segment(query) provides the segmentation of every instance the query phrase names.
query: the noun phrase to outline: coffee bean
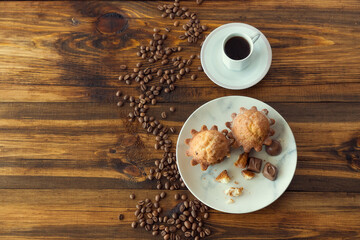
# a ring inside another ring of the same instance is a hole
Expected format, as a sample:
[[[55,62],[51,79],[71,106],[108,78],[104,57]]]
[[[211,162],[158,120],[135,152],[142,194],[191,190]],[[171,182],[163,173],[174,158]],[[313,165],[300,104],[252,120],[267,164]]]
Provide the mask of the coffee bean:
[[[153,224],[153,220],[150,218],[146,220],[146,222],[147,224],[152,225]]]
[[[187,230],[184,234],[185,237],[190,238],[191,236],[191,232],[188,231]]]
[[[137,226],[137,221],[136,223],[135,221],[131,223],[131,227],[134,228],[138,227]]]
[[[188,199],[187,198],[187,195],[183,194],[182,196],[181,194],[181,199],[184,200]]]
[[[189,211],[185,211],[182,213],[186,216],[190,216],[190,212]]]
[[[211,234],[211,230],[209,228],[205,228],[205,230],[204,231],[207,236],[209,236]]]
[[[164,199],[166,196],[166,192],[161,192],[160,195],[161,199]]]
[[[179,218],[181,221],[185,221],[187,219],[185,215],[181,214],[179,217]]]
[[[149,225],[145,225],[145,230],[147,231],[151,231],[151,226]]]
[[[198,71],[203,71],[203,70],[202,66],[198,66],[197,70],[198,68]]]
[[[197,229],[197,224],[198,223],[194,222],[193,221],[191,229],[194,231]]]
[[[120,69],[122,70],[126,70],[127,69],[127,65],[120,65]]]
[[[162,112],[161,115],[162,118],[165,119],[166,119],[167,115],[166,116],[166,112]]]
[[[122,214],[119,215],[119,220],[123,220],[124,219],[124,215]]]
[[[176,232],[177,229],[176,226],[170,226],[169,229],[170,232],[172,233]]]
[[[171,28],[167,27],[165,29],[166,32],[170,32],[171,30]]]
[[[157,194],[155,197],[155,201],[158,202],[160,201],[160,195]]]
[[[174,195],[175,200],[179,200],[180,199],[180,194],[179,193],[177,193]],[[180,209],[182,209],[180,208]],[[181,210],[180,211],[181,211]]]
[[[163,236],[163,239],[165,240],[169,240],[170,238],[170,234],[167,234]]]
[[[194,74],[191,76],[191,80],[196,80],[197,76],[198,75]]]
[[[205,218],[203,219],[208,219],[209,215],[208,213],[205,213],[203,217]]]
[[[129,198],[130,196],[130,199],[134,200],[132,199],[135,199],[135,194],[131,193],[133,194],[130,194]]]
[[[121,107],[125,104],[124,103],[123,101],[119,101],[118,103],[117,101],[117,106],[120,107]]]
[[[117,91],[116,94],[117,97],[119,97],[123,94],[122,93],[121,91]]]
[[[188,229],[192,228],[191,227],[191,223],[189,221],[185,221],[184,224],[184,226]]]
[[[175,220],[172,218],[171,218],[167,220],[167,224],[170,224],[171,225],[175,223]]]
[[[137,216],[137,219],[142,219],[144,217],[143,213],[139,213]]]
[[[175,133],[176,131],[177,130],[173,127],[170,127],[169,129],[171,133]]]
[[[159,233],[159,231],[153,231],[152,234],[153,236],[157,236]],[[154,224],[154,226],[155,226],[155,225]]]
[[[200,238],[204,238],[206,234],[205,233],[204,231],[201,231],[199,235],[200,235]]]
[[[185,207],[183,203],[180,207],[180,212],[184,212],[186,208]]]

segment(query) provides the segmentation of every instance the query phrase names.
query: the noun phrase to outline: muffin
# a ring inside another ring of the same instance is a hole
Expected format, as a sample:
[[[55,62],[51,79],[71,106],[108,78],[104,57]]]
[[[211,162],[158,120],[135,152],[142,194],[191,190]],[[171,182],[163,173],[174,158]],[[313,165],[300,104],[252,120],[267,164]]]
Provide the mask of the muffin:
[[[275,132],[269,127],[274,124],[276,120],[267,118],[268,111],[265,109],[259,112],[254,105],[251,109],[241,108],[239,114],[233,113],[232,116],[233,119],[232,122],[227,122],[226,125],[231,131],[231,136],[235,139],[233,146],[235,148],[242,146],[245,152],[250,152],[254,148],[258,152],[262,150],[262,145],[270,145],[272,141],[270,138]]]
[[[184,140],[189,147],[188,152],[187,150],[186,155],[192,157],[191,164],[194,166],[200,164],[201,168],[203,171],[207,170],[208,166],[216,164],[222,162],[225,158],[230,156],[230,144],[229,139],[227,139],[225,135],[218,131],[217,126],[214,126],[209,130],[204,124],[199,132],[193,129],[191,130],[192,138]]]

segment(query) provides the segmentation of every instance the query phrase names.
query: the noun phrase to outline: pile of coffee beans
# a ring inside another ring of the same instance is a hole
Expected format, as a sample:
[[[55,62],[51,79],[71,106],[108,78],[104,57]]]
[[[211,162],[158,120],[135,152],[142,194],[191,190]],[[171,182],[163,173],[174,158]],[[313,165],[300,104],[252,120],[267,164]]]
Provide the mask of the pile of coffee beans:
[[[174,56],[184,49],[180,46],[166,46],[167,33],[162,33],[161,29],[154,27],[152,38],[147,45],[141,45],[136,55],[141,59],[131,71],[127,71],[128,67],[121,64],[120,69],[127,72],[119,76],[119,80],[130,86],[133,82],[139,84],[142,93],[137,97],[124,94],[120,91],[115,92],[118,99],[117,106],[122,107],[126,102],[133,110],[128,113],[128,119],[132,122],[137,121],[147,133],[154,135],[156,141],[154,145],[155,150],[164,150],[163,157],[159,160],[154,161],[156,168],[151,168],[147,176],[149,180],[157,179],[157,189],[167,189],[171,190],[178,189],[185,186],[180,177],[177,167],[175,154],[172,149],[173,145],[169,135],[177,132],[174,127],[167,128],[158,119],[166,119],[169,113],[163,111],[158,118],[147,113],[151,105],[156,105],[158,101],[157,98],[162,92],[168,94],[175,90],[175,83],[185,77],[191,72],[190,67],[197,56],[194,54],[190,55],[188,59],[184,59],[180,55]],[[173,4],[160,6],[158,8],[168,14],[178,16],[184,19],[190,18],[189,22],[185,25],[187,29],[185,35],[195,39],[201,39],[200,34],[208,28],[204,25],[200,26],[200,21],[195,13],[190,12],[187,8],[180,8],[180,2],[176,0]],[[190,78],[193,81],[197,79],[197,74],[192,74]],[[175,107],[170,107],[170,113],[175,112]],[[179,21],[175,21],[174,26],[179,26]],[[169,32],[171,28],[166,28],[164,32]],[[201,65],[198,70],[202,70]],[[198,41],[193,39],[191,42]]]
[[[163,30],[156,27],[153,30],[152,38],[147,45],[141,45],[136,55],[141,59],[131,71],[126,64],[120,66],[120,70],[125,72],[119,76],[119,80],[127,85],[138,84],[141,92],[140,96],[132,96],[125,94],[120,90],[116,92],[117,106],[122,107],[127,103],[132,109],[128,114],[128,121],[133,122],[138,122],[146,132],[155,136],[154,149],[164,151],[162,158],[154,161],[155,167],[151,167],[146,177],[150,180],[157,179],[156,189],[175,190],[185,186],[180,176],[176,163],[176,159],[172,142],[170,135],[176,133],[176,128],[164,126],[158,119],[165,119],[177,110],[172,105],[168,112],[164,111],[157,117],[149,114],[150,106],[158,104],[158,98],[161,93],[169,94],[175,90],[175,83],[184,78],[191,72],[190,67],[198,55],[192,55],[185,59],[179,54],[184,49],[180,46],[167,46],[166,41],[171,28],[167,27]],[[137,203],[135,215],[138,219],[130,225],[134,228],[139,226],[144,228],[155,236],[159,234],[165,239],[181,239],[181,231],[185,237],[198,239],[210,234],[210,229],[203,227],[203,220],[208,218],[208,207],[196,200],[188,201],[186,195],[179,196],[175,195],[175,198],[183,200],[176,212],[169,216],[160,216],[162,210],[158,202],[165,197],[165,192],[155,196],[154,204],[149,198]],[[192,12],[187,7],[180,7],[180,0],[175,0],[173,4],[159,5],[158,9],[162,11],[162,17],[189,19],[183,26],[185,33],[178,38],[187,39],[189,43],[196,43],[203,38],[202,33],[208,29],[206,25],[201,25],[196,13]],[[180,21],[176,20],[173,24],[174,28],[180,26]],[[189,78],[193,81],[197,79],[197,75],[193,73]],[[131,193],[130,198],[135,200],[135,195]],[[201,65],[196,70],[202,71]],[[197,1],[198,5],[203,1]]]
[[[173,4],[169,4],[159,5],[158,9],[164,13],[160,16],[164,18],[169,17],[170,19],[174,19],[179,16],[182,19],[190,19],[187,23],[183,25],[183,29],[185,30],[184,34],[179,36],[179,39],[183,40],[187,39],[188,43],[197,43],[199,39],[203,39],[202,32],[208,29],[206,25],[201,25],[196,12],[192,12],[186,7],[180,7],[180,1],[176,0]],[[179,26],[179,21],[175,21],[174,24],[175,27]],[[201,4],[203,1],[196,0],[196,4]]]
[[[205,226],[204,220],[209,219],[208,207],[196,199],[192,200],[188,200],[187,194],[179,195],[177,192],[174,196],[175,200],[179,200],[179,203],[174,208],[169,211],[165,211],[160,205],[160,203],[166,196],[165,192],[155,195],[154,201],[152,201],[148,198],[138,201],[136,207],[134,214],[137,220],[131,223],[131,228],[136,228],[140,227],[152,233],[153,237],[160,235],[165,240],[173,239],[178,240],[186,238],[198,239],[203,238],[211,234],[211,230]],[[129,199],[133,199],[132,194]]]

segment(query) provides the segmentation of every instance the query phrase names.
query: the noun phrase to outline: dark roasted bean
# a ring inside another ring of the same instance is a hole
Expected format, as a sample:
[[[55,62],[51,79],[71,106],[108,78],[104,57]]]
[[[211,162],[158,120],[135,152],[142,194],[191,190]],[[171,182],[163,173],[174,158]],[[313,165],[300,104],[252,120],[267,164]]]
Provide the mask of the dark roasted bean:
[[[167,117],[166,112],[162,112],[161,115],[162,118],[165,119]]]
[[[187,198],[187,195],[183,194],[182,196],[181,194],[181,199],[184,200],[188,199]]]
[[[127,69],[127,65],[120,65],[120,69],[122,70],[126,70]]]
[[[134,228],[138,227],[137,226],[137,221],[136,223],[135,221],[131,223],[131,227]]]

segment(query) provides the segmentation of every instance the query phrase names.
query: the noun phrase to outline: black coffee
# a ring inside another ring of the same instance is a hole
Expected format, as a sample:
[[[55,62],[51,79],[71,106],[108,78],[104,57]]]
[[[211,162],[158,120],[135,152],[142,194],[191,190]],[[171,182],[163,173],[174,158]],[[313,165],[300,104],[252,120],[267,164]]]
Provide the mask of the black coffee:
[[[247,40],[242,37],[237,36],[229,39],[225,44],[224,50],[227,56],[232,59],[235,60],[240,60],[246,58],[250,53],[250,46]]]

